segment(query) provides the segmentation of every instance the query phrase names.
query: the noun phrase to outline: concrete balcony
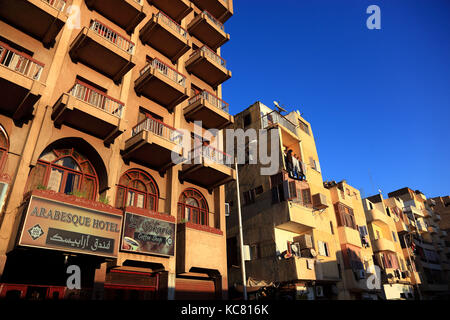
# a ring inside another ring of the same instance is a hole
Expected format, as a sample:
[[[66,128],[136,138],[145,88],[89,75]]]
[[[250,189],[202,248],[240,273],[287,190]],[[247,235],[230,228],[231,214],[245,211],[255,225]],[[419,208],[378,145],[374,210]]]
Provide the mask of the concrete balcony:
[[[149,4],[154,6],[164,12],[168,15],[174,20],[180,23],[182,19],[186,17],[193,10],[192,5],[189,0],[173,0],[169,1],[165,0],[147,0]]]
[[[261,118],[262,128],[267,129],[274,127],[280,128],[283,144],[288,145],[298,144],[301,141],[297,134],[296,125],[289,120],[278,112],[277,111],[273,111],[265,115]]]
[[[209,12],[222,23],[226,22],[233,14],[233,5],[232,0],[192,0],[193,3],[201,9]]]
[[[407,225],[400,219],[395,223],[396,225],[396,229],[399,234],[401,234],[409,232],[409,229]]]
[[[125,161],[132,161],[152,168],[162,173],[174,165],[172,158],[172,152],[181,157],[182,151],[182,147],[177,147],[182,139],[182,133],[178,131],[174,128],[154,118],[148,117],[132,128],[132,137],[125,141],[125,147],[122,152],[122,156]],[[156,156],[148,156],[150,155],[158,155]]]
[[[176,258],[176,273],[189,273],[193,268],[219,270],[223,267],[222,255],[216,254],[220,248],[225,248],[226,244],[222,231],[208,226],[198,225],[191,222],[184,223],[179,223],[177,227]]]
[[[433,219],[433,220],[437,222],[441,221],[441,216],[439,214],[435,213],[434,212]]]
[[[187,121],[202,121],[202,126],[207,129],[215,128],[220,130],[230,124],[234,123],[234,117],[229,114],[229,107],[227,103],[213,94],[205,90],[204,90],[188,100],[189,104],[184,109],[184,115]]]
[[[158,59],[154,58],[140,71],[140,75],[135,82],[135,90],[138,95],[142,95],[153,101],[154,101],[163,106],[171,112],[179,104],[183,101],[188,98],[186,84],[186,77]]]
[[[342,227],[338,227],[338,232],[341,245],[342,244],[350,244],[361,248],[362,247],[361,238],[359,231],[345,226],[340,226]]]
[[[375,240],[372,241],[372,247],[374,252],[388,251],[396,253],[394,252],[396,252],[394,244],[392,241],[382,238]]]
[[[119,26],[123,29],[129,34],[133,33],[134,30],[139,23],[144,19],[146,15],[143,11],[143,0],[85,0],[87,7],[91,10],[95,10],[103,16],[107,18]]]
[[[0,0],[0,18],[8,23],[42,42],[44,46],[48,48],[53,46],[56,38],[66,22],[68,17],[64,11],[67,5],[65,0],[60,0]]]
[[[425,217],[424,212],[418,208],[414,206],[406,206],[408,207],[404,207],[403,210],[404,213],[412,213],[417,216],[420,217]]]
[[[0,112],[12,117],[16,121],[23,122],[31,119],[34,110],[34,106],[43,93],[45,86],[39,81],[44,68],[44,64],[34,59],[26,54],[20,52],[8,46],[7,44],[0,42],[0,93],[2,97],[0,104]]]
[[[307,207],[292,201],[284,201],[278,205],[277,213],[274,217],[274,224],[277,228],[297,233],[302,233],[310,231],[316,227],[315,219],[312,213],[312,208]]]
[[[220,47],[225,43],[230,40],[230,35],[225,32],[224,25],[215,18],[208,12],[204,11],[192,20],[188,26],[189,33],[214,50],[216,50]]]
[[[80,62],[109,77],[116,83],[120,82],[123,76],[135,66],[133,56],[135,44],[124,37],[99,21],[93,20],[88,28],[84,27],[71,45],[69,51],[71,59],[76,63]]]
[[[292,257],[292,258],[285,260],[278,261],[278,266],[279,270],[278,274],[280,278],[278,280],[282,282],[286,281],[307,280],[316,280],[316,276],[315,259],[306,258],[300,257]]]
[[[231,165],[232,161],[231,157],[227,154],[210,146],[202,146],[194,148],[189,154],[188,159],[182,166],[182,169],[178,178],[182,181],[187,181],[207,189],[211,191],[215,188],[225,184],[231,181],[236,181],[236,174]]]
[[[439,237],[444,238],[446,238],[448,234],[447,231],[440,229],[439,230]]]
[[[374,209],[366,211],[366,218],[368,223],[376,222],[377,223],[381,223],[387,225],[389,224],[389,217],[385,214],[377,209]]]
[[[60,128],[63,124],[77,129],[90,134],[103,140],[106,145],[113,143],[116,138],[125,131],[125,125],[122,117],[125,107],[124,103],[109,96],[97,89],[89,85],[77,80],[74,86],[68,93],[64,93],[54,105],[52,111],[52,118],[56,127]]]
[[[224,82],[230,78],[231,78],[231,71],[227,70],[226,65],[226,61],[215,53],[214,51],[205,46],[202,47],[194,51],[186,62],[186,68],[189,73],[193,74],[207,83],[213,87],[216,87]]]
[[[140,38],[143,43],[149,45],[163,54],[167,57],[174,63],[176,63],[180,57],[184,55],[191,47],[187,31],[161,11],[152,15],[152,17],[140,31]]]

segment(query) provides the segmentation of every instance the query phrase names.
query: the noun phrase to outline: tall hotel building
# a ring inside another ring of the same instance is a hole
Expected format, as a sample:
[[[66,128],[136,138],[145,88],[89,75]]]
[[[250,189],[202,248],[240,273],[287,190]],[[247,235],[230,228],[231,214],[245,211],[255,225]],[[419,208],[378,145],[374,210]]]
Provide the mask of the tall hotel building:
[[[1,161],[0,204],[0,297],[32,298],[147,299],[225,298],[227,290],[225,205],[224,184],[235,179],[235,171],[221,162],[227,155],[204,142],[195,149],[184,150],[176,147],[181,138],[195,141],[194,121],[203,121],[203,128],[222,128],[233,123],[227,103],[222,100],[221,84],[232,76],[220,54],[220,47],[230,39],[223,24],[234,14],[231,0],[0,0],[0,150]],[[66,286],[69,265],[81,267],[81,289]],[[197,158],[196,162],[172,162],[172,149],[188,155],[185,159]]]

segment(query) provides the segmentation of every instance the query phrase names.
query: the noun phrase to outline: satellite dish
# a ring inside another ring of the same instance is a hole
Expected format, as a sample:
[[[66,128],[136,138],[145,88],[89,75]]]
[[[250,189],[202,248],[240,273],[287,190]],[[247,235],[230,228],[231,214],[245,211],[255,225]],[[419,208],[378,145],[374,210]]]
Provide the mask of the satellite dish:
[[[279,102],[275,101],[273,102],[275,105],[279,110],[279,112],[287,112],[284,108],[279,105]]]
[[[317,255],[316,251],[314,249],[310,249],[310,252],[313,257],[316,257]]]
[[[294,255],[298,256],[300,252],[298,246],[296,244],[292,244],[294,245],[291,245],[291,249],[294,254]]]

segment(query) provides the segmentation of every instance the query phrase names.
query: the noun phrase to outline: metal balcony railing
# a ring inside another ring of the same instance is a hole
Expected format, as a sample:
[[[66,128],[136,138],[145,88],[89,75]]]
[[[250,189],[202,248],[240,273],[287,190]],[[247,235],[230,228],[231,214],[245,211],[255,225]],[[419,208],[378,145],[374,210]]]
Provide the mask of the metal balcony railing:
[[[168,16],[161,11],[159,11],[156,16],[157,18],[170,28],[175,31],[183,37],[187,39],[187,31],[183,28],[176,22]]]
[[[133,127],[132,132],[132,137],[143,131],[148,131],[165,139],[175,143],[181,143],[183,135],[181,132],[157,119],[147,115],[146,119],[143,120],[135,126]]]
[[[283,116],[276,111],[272,111],[261,118],[263,128],[266,128],[274,124],[279,124],[286,128],[294,134],[296,134],[296,126],[291,122]]]
[[[26,54],[18,51],[12,48],[6,44],[0,41],[0,65],[2,65],[25,76],[34,80],[39,80],[45,65]]]
[[[202,146],[194,148],[190,153],[189,158],[191,160],[200,156],[219,164],[225,165],[231,168],[232,166],[232,157],[226,153],[208,145],[209,146]]]
[[[124,103],[121,102],[107,95],[103,92],[81,81],[76,80],[75,84],[70,91],[71,95],[89,104],[121,119],[124,107]]]
[[[188,100],[190,106],[192,104],[203,98],[209,102],[209,103],[215,107],[228,113],[229,113],[229,104],[224,101],[213,94],[206,90],[203,90],[203,91],[195,95]]]
[[[218,55],[211,49],[205,45],[198,49],[191,55],[193,55],[199,50],[205,53],[206,56],[211,59],[216,63],[220,65],[225,68],[226,68],[226,63],[225,59],[224,59]]]
[[[223,31],[225,31],[224,25],[216,19],[213,15],[208,12],[209,11],[204,10],[203,12],[210,21],[212,22]]]
[[[48,4],[59,11],[63,11],[66,5],[66,0],[40,0]]]
[[[140,75],[142,75],[146,72],[152,67],[156,69],[163,75],[178,84],[184,86],[182,87],[186,87],[186,77],[180,73],[176,70],[156,58],[155,58],[148,62],[148,64],[140,71]]]
[[[135,44],[121,35],[102,23],[97,20],[92,20],[90,27],[90,29],[119,48],[130,54],[134,53]]]

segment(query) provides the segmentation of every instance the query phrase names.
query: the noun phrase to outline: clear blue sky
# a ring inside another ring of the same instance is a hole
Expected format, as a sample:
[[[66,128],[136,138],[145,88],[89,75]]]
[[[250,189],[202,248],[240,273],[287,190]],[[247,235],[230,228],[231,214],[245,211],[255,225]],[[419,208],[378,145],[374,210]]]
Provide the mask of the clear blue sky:
[[[258,100],[272,107],[272,100],[278,100],[289,110],[299,109],[311,124],[315,137],[324,180],[336,180],[347,179],[348,183],[360,189],[365,196],[374,195],[380,187],[384,194],[406,186],[420,190],[429,197],[450,194],[450,0],[257,0],[234,0],[235,15],[225,24],[226,31],[231,34],[231,40],[223,46],[222,54],[234,76],[223,85],[224,100],[230,103],[231,113],[235,114]],[[381,10],[381,30],[367,30],[367,6],[377,4]]]

